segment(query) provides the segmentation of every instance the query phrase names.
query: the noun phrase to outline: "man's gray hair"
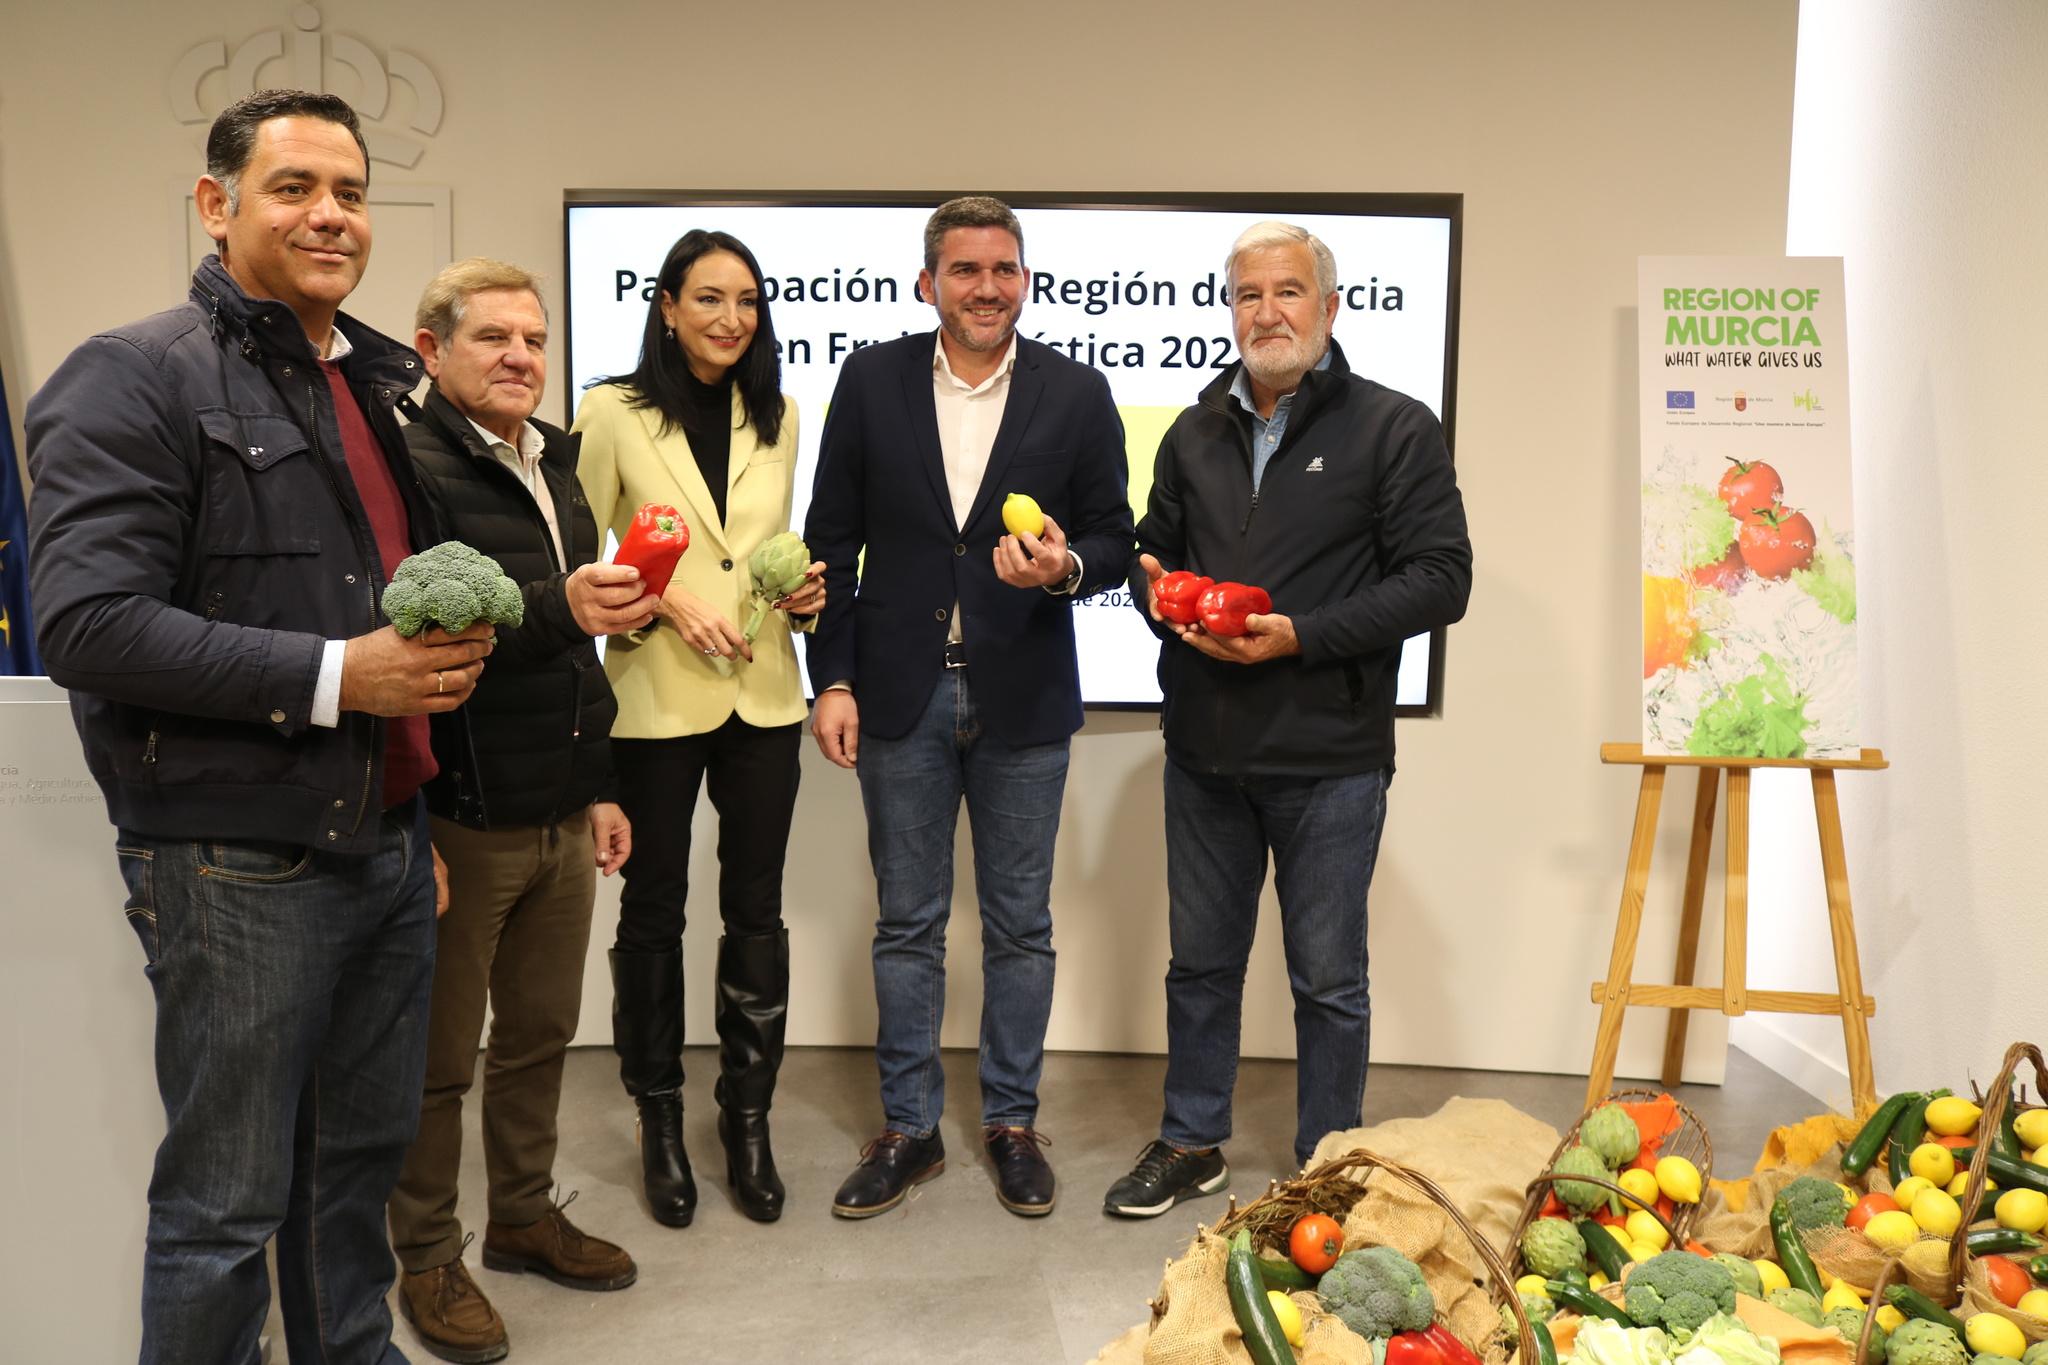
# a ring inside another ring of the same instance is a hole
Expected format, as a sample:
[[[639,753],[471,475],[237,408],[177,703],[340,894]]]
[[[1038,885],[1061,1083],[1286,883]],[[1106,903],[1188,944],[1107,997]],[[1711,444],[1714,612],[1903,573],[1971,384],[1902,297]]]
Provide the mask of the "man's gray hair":
[[[1304,244],[1308,246],[1313,257],[1318,296],[1324,300],[1338,289],[1337,267],[1332,253],[1325,243],[1302,227],[1277,220],[1266,220],[1249,226],[1235,240],[1226,259],[1226,279],[1232,278],[1236,261],[1247,252]]]
[[[426,285],[416,310],[415,329],[430,331],[444,347],[449,344],[461,323],[471,297],[478,292],[494,289],[526,290],[534,296],[546,321],[547,309],[539,287],[543,277],[515,265],[479,256],[446,266]]]
[[[1023,258],[1024,240],[1021,224],[1009,206],[998,199],[986,196],[967,196],[954,199],[940,205],[929,218],[924,232],[925,270],[936,271],[946,232],[959,228],[998,228],[1009,232],[1017,241],[1020,266]]]

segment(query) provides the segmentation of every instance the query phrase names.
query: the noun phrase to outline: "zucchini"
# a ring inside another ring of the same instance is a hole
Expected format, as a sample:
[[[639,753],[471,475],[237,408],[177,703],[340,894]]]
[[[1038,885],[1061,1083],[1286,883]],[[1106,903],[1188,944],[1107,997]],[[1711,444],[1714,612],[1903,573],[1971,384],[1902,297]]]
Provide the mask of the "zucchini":
[[[2002,1156],[1994,1150],[1987,1159],[1987,1170],[2001,1187],[1999,1193],[2012,1188],[2025,1188],[2048,1194],[2048,1168],[2022,1162]],[[1975,1159],[1976,1149],[1972,1147],[1954,1148],[1953,1158],[1959,1168],[1965,1166]]]
[[[1561,1281],[1549,1281],[1546,1285],[1547,1291],[1554,1302],[1583,1316],[1599,1316],[1627,1327],[1637,1326],[1622,1309],[1588,1288]]]
[[[2006,1102],[1997,1131],[1991,1137],[1992,1154],[2006,1157],[2016,1162],[2021,1158],[2022,1148],[2017,1137],[2014,1124],[2018,1100],[2013,1087],[2009,1084]]]
[[[1972,1230],[1966,1234],[1965,1241],[1970,1254],[1978,1256],[2037,1251],[2042,1245],[2041,1239],[2022,1231],[2002,1227]],[[1993,1197],[2000,1192],[1987,1191],[1987,1197]]]
[[[1548,1324],[1543,1322],[1531,1322],[1532,1333],[1536,1342],[1537,1365],[1559,1365],[1555,1344],[1548,1328]]]
[[[1841,1170],[1851,1178],[1862,1175],[1872,1165],[1903,1111],[1916,1097],[1916,1092],[1901,1092],[1888,1098],[1867,1121],[1847,1148],[1841,1163]]]
[[[1287,1293],[1302,1291],[1314,1291],[1319,1277],[1310,1275],[1291,1261],[1255,1254],[1254,1262],[1266,1286]]]
[[[1582,1270],[1574,1268],[1563,1271],[1558,1278],[1563,1283],[1591,1292],[1590,1277]]]
[[[1925,1111],[1932,1100],[1950,1094],[1947,1089],[1919,1094],[1902,1110],[1890,1136],[1889,1167],[1892,1182],[1895,1187],[1911,1175],[1909,1160],[1911,1152],[1920,1144],[1926,1133]]]
[[[1610,1281],[1619,1282],[1631,1259],[1605,1226],[1592,1219],[1583,1219],[1576,1225],[1593,1263]]]
[[[2048,1254],[2032,1258],[2027,1265],[2027,1270],[2037,1284],[2048,1284]]]
[[[1920,1292],[1906,1285],[1894,1285],[1887,1289],[1886,1296],[1891,1305],[1908,1316],[1934,1322],[1949,1328],[1961,1339],[1965,1333],[1964,1323]]]
[[[1254,1365],[1294,1365],[1295,1357],[1266,1295],[1266,1288],[1252,1250],[1248,1231],[1241,1230],[1232,1238],[1226,1266],[1226,1283],[1234,1317]]]
[[[1825,1294],[1817,1269],[1800,1239],[1798,1231],[1791,1221],[1790,1206],[1781,1199],[1774,1201],[1769,1217],[1769,1223],[1779,1262],[1792,1288],[1804,1290],[1818,1300]]]

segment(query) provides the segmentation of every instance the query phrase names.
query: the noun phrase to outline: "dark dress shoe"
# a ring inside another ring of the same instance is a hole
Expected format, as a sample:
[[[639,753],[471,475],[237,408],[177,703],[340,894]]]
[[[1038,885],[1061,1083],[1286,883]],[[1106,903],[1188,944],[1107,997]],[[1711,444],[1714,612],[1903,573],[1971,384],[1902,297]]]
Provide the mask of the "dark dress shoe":
[[[873,1217],[898,1205],[913,1186],[942,1174],[945,1162],[942,1138],[936,1131],[928,1138],[918,1138],[893,1130],[887,1130],[863,1147],[859,1167],[845,1180],[834,1199],[833,1212],[838,1216],[853,1219]]]
[[[679,1093],[673,1091],[643,1096],[637,1100],[644,1189],[651,1214],[658,1223],[679,1228],[690,1226],[697,1203],[697,1191],[682,1136],[683,1110]]]
[[[1055,1201],[1056,1178],[1039,1148],[1050,1143],[1050,1139],[1028,1127],[990,1125],[984,1128],[984,1146],[995,1168],[998,1200],[1011,1212],[1028,1217],[1043,1216],[1051,1212]]]

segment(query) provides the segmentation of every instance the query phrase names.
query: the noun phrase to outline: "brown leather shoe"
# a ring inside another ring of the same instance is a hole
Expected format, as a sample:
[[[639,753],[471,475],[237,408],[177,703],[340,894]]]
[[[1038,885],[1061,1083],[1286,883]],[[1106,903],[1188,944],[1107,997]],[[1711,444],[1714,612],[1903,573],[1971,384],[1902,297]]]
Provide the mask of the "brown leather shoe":
[[[637,1268],[629,1255],[616,1245],[582,1233],[564,1215],[567,1199],[535,1223],[522,1227],[509,1227],[493,1221],[487,1224],[481,1257],[486,1268],[509,1273],[536,1272],[564,1287],[592,1291],[620,1290],[636,1282]]]
[[[400,1308],[428,1351],[440,1359],[465,1365],[501,1360],[510,1352],[505,1324],[470,1277],[461,1259],[441,1266],[400,1276]]]

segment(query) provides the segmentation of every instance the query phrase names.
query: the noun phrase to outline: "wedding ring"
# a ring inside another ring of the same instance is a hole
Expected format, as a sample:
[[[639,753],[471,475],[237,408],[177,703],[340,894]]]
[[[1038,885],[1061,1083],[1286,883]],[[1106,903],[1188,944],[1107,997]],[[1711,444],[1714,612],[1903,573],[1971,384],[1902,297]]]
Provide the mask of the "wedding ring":
[[[441,693],[445,691],[445,678],[441,671],[436,671],[437,687],[437,693]]]
[[[716,655],[720,652],[714,647],[712,648],[704,648],[703,653],[707,655]]]

